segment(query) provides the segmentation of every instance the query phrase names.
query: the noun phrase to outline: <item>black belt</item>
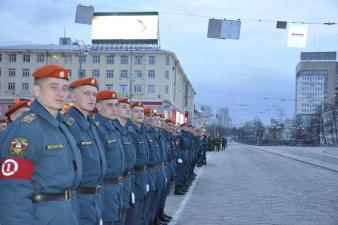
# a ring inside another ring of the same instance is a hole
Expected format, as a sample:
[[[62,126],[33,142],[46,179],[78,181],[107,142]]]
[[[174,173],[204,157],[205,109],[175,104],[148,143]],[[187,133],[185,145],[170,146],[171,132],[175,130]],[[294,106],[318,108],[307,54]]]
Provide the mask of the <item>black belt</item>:
[[[104,182],[110,184],[118,184],[122,183],[123,178],[121,175],[121,177],[110,179],[104,179]]]
[[[72,191],[68,189],[63,192],[65,193],[46,193],[35,195],[32,197],[32,201],[34,202],[47,201],[71,201]]]
[[[135,167],[134,171],[135,170],[137,172],[143,172],[147,170],[149,168],[146,166],[141,166],[139,167]]]
[[[78,193],[83,194],[87,194],[100,195],[101,190],[101,186],[97,186],[95,187],[80,187],[77,189]]]

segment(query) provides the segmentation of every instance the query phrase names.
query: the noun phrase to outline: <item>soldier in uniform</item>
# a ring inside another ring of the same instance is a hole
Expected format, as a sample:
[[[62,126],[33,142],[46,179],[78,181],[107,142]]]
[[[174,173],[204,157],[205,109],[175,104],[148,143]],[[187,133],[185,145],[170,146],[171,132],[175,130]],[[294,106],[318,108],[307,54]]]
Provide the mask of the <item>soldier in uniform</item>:
[[[96,124],[98,125],[98,129],[99,135],[103,143],[105,151],[107,163],[107,169],[104,180],[104,202],[102,215],[103,225],[115,225],[121,220],[122,206],[122,182],[125,165],[125,155],[121,140],[118,136],[116,128],[113,126],[112,121],[117,118],[118,112],[118,97],[116,92],[108,90],[99,91],[96,97],[97,101],[96,107],[97,105],[98,112],[95,117]]]
[[[176,137],[174,134],[174,127],[175,123],[170,118],[166,118],[168,119],[162,120],[162,127],[163,127],[162,131],[166,141],[167,151],[167,171],[168,169],[167,176],[168,179],[166,191],[166,196],[168,196],[170,192],[172,186],[175,180],[176,172],[176,157],[177,153],[176,142]],[[172,217],[170,217],[164,213],[164,206],[160,214],[160,216],[161,220],[165,222],[169,222],[171,218]]]
[[[159,143],[160,155],[161,166],[164,172],[165,176],[165,187],[161,191],[159,206],[157,217],[160,223],[166,223],[170,221],[171,217],[165,214],[164,210],[165,206],[166,199],[168,195],[170,189],[172,177],[170,166],[168,162],[169,162],[170,153],[171,149],[170,148],[170,144],[167,140],[163,129],[163,121],[164,115],[159,113],[155,113],[155,116],[153,121],[153,125],[155,128],[157,132],[157,138]]]
[[[164,172],[160,166],[159,159],[159,145],[154,136],[155,129],[152,127],[153,123],[154,110],[150,108],[144,108],[144,122],[142,125],[142,129],[144,130],[144,134],[147,140],[149,148],[148,174],[148,175],[150,190],[149,189],[147,200],[146,198],[145,215],[145,225],[151,224],[155,225],[156,220],[156,216],[158,212],[159,207],[160,195],[160,189],[165,189],[165,176]]]
[[[135,145],[136,149],[136,161],[134,171],[134,182],[135,202],[133,207],[131,211],[129,223],[131,225],[145,225],[146,216],[145,216],[148,212],[145,211],[146,207],[146,199],[149,198],[148,193],[150,189],[148,174],[149,152],[149,148],[147,144],[147,139],[144,133],[143,129],[142,124],[144,120],[144,113],[143,104],[140,102],[131,103],[131,119],[129,125],[135,130],[132,134],[133,141]]]
[[[106,161],[103,146],[97,132],[97,126],[89,114],[95,107],[98,83],[95,78],[84,78],[73,82],[69,87],[73,90],[71,96],[74,103],[64,120],[75,139],[80,149],[83,163],[83,170],[82,179],[78,190],[79,196],[81,225],[99,225],[101,217],[101,200],[100,196],[101,188],[106,170]]]
[[[2,136],[0,148],[1,155],[0,190],[0,224],[5,225],[80,225],[78,200],[76,190],[82,177],[82,167],[81,156],[75,141],[67,128],[62,122],[59,111],[63,106],[68,96],[69,88],[68,82],[69,76],[67,69],[57,65],[47,65],[33,72],[34,82],[34,94],[37,98],[32,104],[31,109],[15,120]]]
[[[133,179],[134,168],[136,160],[136,149],[131,135],[134,129],[127,124],[130,117],[131,111],[128,99],[123,98],[118,100],[119,104],[118,105],[118,116],[116,120],[113,120],[113,124],[117,131],[119,139],[121,139],[125,156],[125,163],[122,182],[123,186],[122,205],[121,220],[117,223],[123,225],[128,224],[128,221],[133,218],[127,217],[130,213],[131,208],[135,202],[135,195],[133,191]],[[126,214],[128,210],[128,215]]]

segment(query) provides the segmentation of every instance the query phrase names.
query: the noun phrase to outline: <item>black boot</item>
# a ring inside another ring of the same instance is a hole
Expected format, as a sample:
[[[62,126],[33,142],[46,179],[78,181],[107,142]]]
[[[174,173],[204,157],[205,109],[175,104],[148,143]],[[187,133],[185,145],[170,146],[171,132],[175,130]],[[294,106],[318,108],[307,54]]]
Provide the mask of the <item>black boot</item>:
[[[168,223],[171,221],[163,216],[165,215],[160,214],[158,214],[158,220],[163,223]]]
[[[172,217],[166,214],[165,213],[163,208],[161,211],[160,209],[160,215],[161,215],[170,220],[172,219]]]
[[[174,194],[177,195],[184,195],[185,193],[186,192],[182,191],[181,186],[176,185],[175,188]]]

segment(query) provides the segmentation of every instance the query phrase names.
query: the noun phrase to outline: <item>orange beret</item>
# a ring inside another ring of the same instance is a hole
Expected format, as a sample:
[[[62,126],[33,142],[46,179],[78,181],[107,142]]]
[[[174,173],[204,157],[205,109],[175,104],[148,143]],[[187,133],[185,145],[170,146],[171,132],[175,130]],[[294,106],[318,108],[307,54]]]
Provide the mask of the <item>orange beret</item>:
[[[152,108],[144,108],[144,114],[147,115],[153,115],[154,111]]]
[[[75,88],[86,85],[88,85],[92,86],[97,87],[99,86],[98,81],[94,78],[82,78],[84,79],[80,79],[75,81],[70,84],[70,88],[74,89]]]
[[[131,106],[131,108],[136,107],[143,107],[143,103],[141,102],[134,102],[130,104]]]
[[[116,92],[109,90],[103,90],[99,92],[98,92],[96,97],[97,101],[111,99],[118,99],[118,96]]]
[[[47,65],[37,69],[33,74],[32,74],[35,79],[41,78],[45,78],[49,77],[62,79],[69,80],[69,73],[67,69],[61,66],[53,64],[49,65]]]
[[[10,115],[19,109],[25,107],[30,107],[31,102],[27,100],[28,101],[22,101],[11,106],[5,114],[9,119],[9,117]]]
[[[121,98],[117,100],[119,101],[117,102],[122,103],[129,104],[128,98]]]

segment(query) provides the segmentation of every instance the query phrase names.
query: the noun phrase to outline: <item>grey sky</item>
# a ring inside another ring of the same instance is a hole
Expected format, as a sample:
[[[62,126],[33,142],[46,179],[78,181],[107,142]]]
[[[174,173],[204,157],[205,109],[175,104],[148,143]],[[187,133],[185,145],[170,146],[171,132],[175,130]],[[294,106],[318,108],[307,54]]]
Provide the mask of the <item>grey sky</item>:
[[[161,47],[176,53],[185,71],[198,94],[196,98],[196,106],[203,104],[211,104],[215,109],[225,106],[230,107],[230,115],[236,123],[242,122],[259,116],[264,122],[268,122],[271,118],[280,118],[280,111],[290,119],[294,113],[295,69],[301,51],[338,51],[338,26],[309,25],[307,49],[287,48],[287,30],[275,30],[275,23],[265,23],[242,21],[241,36],[240,40],[219,40],[206,38],[208,18],[281,20],[313,22],[338,22],[338,0],[296,0],[292,1],[262,0],[251,1],[247,0],[173,0],[169,1],[159,0],[144,1],[140,0],[108,1],[44,0],[0,0],[0,25],[2,29],[0,36],[0,45],[23,44],[56,44],[59,37],[63,35],[64,25],[66,29],[66,35],[74,39],[83,39],[86,43],[90,43],[91,30],[89,26],[74,23],[75,8],[78,3],[95,6],[95,11],[128,11],[132,10],[153,11],[160,11],[160,36]],[[199,15],[207,17],[180,16],[161,12],[170,12]]]

